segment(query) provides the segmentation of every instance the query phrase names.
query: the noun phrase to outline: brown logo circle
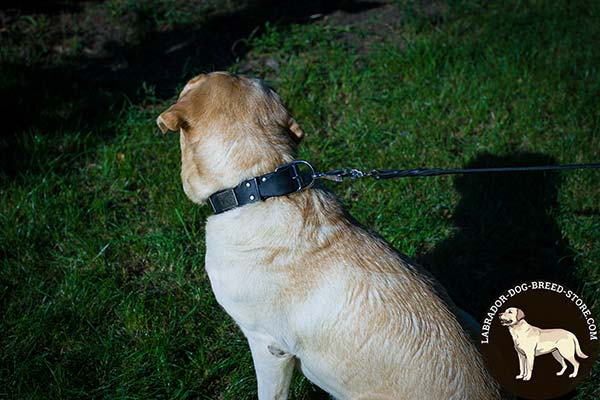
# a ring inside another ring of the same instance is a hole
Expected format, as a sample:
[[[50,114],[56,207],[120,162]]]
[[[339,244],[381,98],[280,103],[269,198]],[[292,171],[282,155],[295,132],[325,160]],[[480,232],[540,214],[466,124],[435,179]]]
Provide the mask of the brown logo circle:
[[[519,284],[503,292],[489,308],[483,321],[480,339],[480,347],[489,371],[505,389],[514,394],[529,399],[552,399],[571,392],[590,372],[598,353],[598,322],[582,298],[563,285],[551,282],[536,281]]]

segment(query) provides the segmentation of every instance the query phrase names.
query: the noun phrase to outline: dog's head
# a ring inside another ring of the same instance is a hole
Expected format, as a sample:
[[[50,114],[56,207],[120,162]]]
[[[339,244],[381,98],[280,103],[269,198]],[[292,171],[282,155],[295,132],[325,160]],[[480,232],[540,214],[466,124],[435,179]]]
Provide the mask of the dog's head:
[[[504,312],[499,315],[499,319],[502,326],[512,326],[516,324],[521,320],[525,318],[525,314],[521,309],[514,307],[509,307]]]
[[[213,192],[238,185],[242,181],[274,170],[277,166],[293,160],[297,144],[304,132],[285,108],[276,92],[262,81],[221,72],[199,75],[188,82],[182,91],[177,102],[159,116],[156,121],[162,132],[179,131],[182,162],[181,178],[186,195],[195,203],[204,203]]]

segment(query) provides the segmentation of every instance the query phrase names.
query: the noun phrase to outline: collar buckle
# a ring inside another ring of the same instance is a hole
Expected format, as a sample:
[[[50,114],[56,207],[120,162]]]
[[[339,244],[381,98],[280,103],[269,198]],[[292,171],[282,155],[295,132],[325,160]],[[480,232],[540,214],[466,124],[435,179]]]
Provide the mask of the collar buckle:
[[[315,181],[316,172],[312,164],[305,160],[296,160],[291,162],[277,167],[274,172],[275,174],[280,171],[287,168],[291,168],[293,173],[292,179],[295,180],[298,186],[294,191],[290,192],[293,193],[312,187]],[[308,171],[301,171],[300,166],[308,167]]]

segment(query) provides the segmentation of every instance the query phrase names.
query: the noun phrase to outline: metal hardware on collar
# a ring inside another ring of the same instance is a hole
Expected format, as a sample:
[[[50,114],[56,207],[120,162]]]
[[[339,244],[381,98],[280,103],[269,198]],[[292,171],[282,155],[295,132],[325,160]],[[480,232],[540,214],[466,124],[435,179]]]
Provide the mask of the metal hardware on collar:
[[[303,189],[310,188],[314,184],[316,172],[312,164],[305,160],[296,160],[289,163],[280,166],[275,169],[274,174],[281,170],[287,168],[292,168],[296,175],[292,178],[298,182],[298,189],[295,191],[299,191]],[[304,165],[308,167],[310,171],[310,180],[307,184],[303,184],[301,174],[298,168],[299,165]],[[261,180],[265,179],[265,177],[262,177]]]

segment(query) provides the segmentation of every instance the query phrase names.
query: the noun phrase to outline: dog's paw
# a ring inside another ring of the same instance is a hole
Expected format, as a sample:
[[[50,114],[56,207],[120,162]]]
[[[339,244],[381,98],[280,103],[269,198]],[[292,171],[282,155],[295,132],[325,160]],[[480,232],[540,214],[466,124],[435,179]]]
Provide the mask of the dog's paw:
[[[529,381],[531,379],[531,375],[527,375],[523,377],[524,382],[525,381]]]
[[[577,373],[572,373],[568,375],[569,378],[573,378],[577,376]]]

